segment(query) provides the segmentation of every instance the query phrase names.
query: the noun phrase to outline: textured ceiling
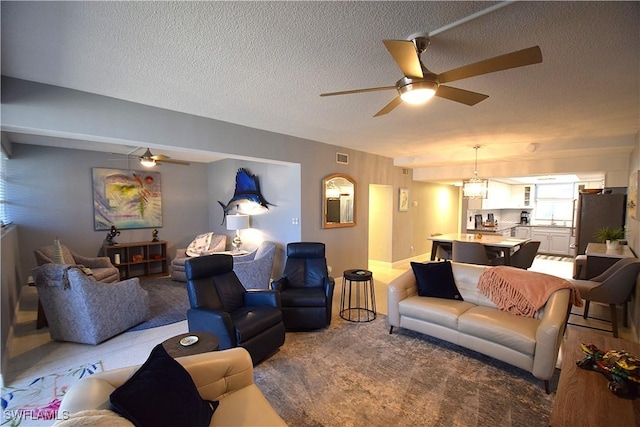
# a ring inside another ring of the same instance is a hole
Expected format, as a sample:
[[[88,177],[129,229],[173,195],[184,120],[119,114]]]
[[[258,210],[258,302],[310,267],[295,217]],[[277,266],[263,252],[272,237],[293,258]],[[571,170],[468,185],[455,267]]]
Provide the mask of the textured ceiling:
[[[417,33],[430,33],[491,6],[496,2],[2,2],[2,75],[56,85],[370,152],[396,159],[396,164],[411,167],[442,165],[474,159],[473,145],[482,144],[478,159],[510,159],[527,154],[527,145],[534,143],[540,156],[569,157],[582,153],[630,152],[639,129],[640,19],[638,2],[517,2],[434,35],[422,61],[436,73],[538,44],[543,52],[543,63],[459,81],[449,85],[491,95],[473,108],[437,97],[419,108],[402,105],[387,116],[371,117],[396,95],[389,91],[320,98],[319,93],[394,84],[402,75],[382,43],[382,39],[406,39]]]

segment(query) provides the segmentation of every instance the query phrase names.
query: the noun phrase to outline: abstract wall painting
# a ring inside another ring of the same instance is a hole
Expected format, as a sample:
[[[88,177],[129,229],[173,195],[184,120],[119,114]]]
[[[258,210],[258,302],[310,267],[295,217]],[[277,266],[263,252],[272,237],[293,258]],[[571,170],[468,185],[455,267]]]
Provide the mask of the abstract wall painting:
[[[162,206],[161,173],[155,172],[100,168],[92,168],[94,219],[94,227],[95,231],[109,230],[113,224],[118,229],[154,228],[162,227]]]

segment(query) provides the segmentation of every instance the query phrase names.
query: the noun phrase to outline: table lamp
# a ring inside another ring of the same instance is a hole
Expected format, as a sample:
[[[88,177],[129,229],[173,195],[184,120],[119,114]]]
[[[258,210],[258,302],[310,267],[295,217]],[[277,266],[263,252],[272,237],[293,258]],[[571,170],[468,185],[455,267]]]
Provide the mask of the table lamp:
[[[245,229],[249,228],[249,215],[238,214],[234,215],[228,215],[226,219],[227,225],[227,230],[235,230],[236,233],[231,245],[233,246],[235,251],[238,252],[242,243],[239,234],[239,230]]]

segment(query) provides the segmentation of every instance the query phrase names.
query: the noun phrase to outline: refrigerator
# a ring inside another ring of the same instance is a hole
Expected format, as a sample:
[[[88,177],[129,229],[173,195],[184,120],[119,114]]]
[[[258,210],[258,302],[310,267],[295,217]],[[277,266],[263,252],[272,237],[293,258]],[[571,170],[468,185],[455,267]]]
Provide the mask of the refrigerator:
[[[626,194],[580,194],[577,201],[575,225],[575,239],[576,255],[584,254],[588,243],[596,242],[594,235],[598,229],[605,227],[615,228],[624,227],[625,223],[626,209]]]

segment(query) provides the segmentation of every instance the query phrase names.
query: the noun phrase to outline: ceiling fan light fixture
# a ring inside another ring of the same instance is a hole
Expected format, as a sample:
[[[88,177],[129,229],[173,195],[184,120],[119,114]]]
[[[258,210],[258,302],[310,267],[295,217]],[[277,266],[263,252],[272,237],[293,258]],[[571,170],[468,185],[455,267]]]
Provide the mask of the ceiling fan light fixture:
[[[417,105],[425,103],[435,95],[438,85],[436,82],[428,81],[421,81],[411,82],[411,81],[407,84],[399,87],[398,91],[402,100],[410,104]]]
[[[140,162],[142,166],[149,167],[153,167],[157,164],[153,156],[148,148],[147,149],[144,154],[140,157]]]

